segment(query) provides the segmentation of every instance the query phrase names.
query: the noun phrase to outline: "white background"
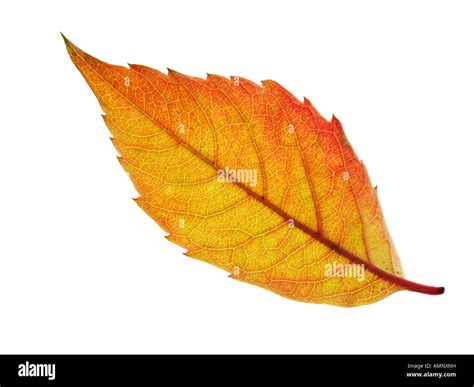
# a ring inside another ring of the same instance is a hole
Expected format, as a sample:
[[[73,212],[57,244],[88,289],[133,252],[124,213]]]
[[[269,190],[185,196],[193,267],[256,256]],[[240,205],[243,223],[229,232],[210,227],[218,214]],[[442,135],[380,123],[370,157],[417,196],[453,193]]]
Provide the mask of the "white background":
[[[452,1],[327,1],[172,1],[82,1],[74,4],[61,1],[3,2],[0,9],[1,60],[0,105],[0,353],[295,353],[474,353],[473,278],[473,207],[474,75],[472,2]],[[409,280],[446,287],[446,294],[436,297],[401,291],[373,305],[349,309],[290,301],[265,290],[229,279],[221,270],[181,255],[182,249],[163,239],[164,232],[133,203],[134,189],[118,163],[96,99],[68,57],[59,30],[85,51],[113,64],[142,63],[165,71],[166,66],[197,77],[210,73],[243,76],[252,80],[275,79],[299,97],[307,96],[324,116],[338,116],[355,150],[364,161],[374,184],[378,184],[381,204]]]

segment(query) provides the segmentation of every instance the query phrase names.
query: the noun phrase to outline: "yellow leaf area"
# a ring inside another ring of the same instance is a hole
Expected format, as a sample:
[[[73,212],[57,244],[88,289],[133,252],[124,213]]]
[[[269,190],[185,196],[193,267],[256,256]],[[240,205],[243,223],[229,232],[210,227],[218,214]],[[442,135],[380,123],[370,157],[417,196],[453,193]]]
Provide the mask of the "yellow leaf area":
[[[87,54],[65,39],[70,57],[94,92],[105,114],[104,119],[113,137],[112,141],[120,156],[119,161],[129,175],[139,194],[137,204],[169,234],[168,239],[187,249],[186,255],[207,262],[228,272],[232,278],[262,287],[293,300],[342,306],[356,306],[373,303],[397,291],[406,289],[431,294],[441,293],[441,289],[414,283],[404,279],[400,261],[385,224],[376,193],[364,166],[353,151],[338,120],[334,116],[330,122],[323,118],[306,98],[302,103],[275,81],[263,81],[261,86],[243,78],[209,75],[204,79],[187,76],[171,70],[166,74],[141,65],[117,66],[105,63]]]

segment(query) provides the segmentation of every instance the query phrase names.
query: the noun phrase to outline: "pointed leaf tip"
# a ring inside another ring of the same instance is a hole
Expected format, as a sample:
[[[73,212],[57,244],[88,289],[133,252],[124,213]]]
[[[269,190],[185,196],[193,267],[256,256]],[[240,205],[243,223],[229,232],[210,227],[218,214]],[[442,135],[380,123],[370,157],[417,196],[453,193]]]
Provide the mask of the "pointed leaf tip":
[[[70,55],[76,54],[77,48],[61,31],[60,33],[64,41],[67,50]]]

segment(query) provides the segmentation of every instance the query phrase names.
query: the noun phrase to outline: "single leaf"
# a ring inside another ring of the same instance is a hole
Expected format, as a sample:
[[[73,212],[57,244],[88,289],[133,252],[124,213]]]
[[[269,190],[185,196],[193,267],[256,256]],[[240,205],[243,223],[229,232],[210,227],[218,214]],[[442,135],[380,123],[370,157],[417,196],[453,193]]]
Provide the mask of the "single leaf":
[[[302,103],[276,82],[268,80],[259,85],[240,77],[227,78],[209,74],[205,80],[184,75],[172,70],[165,74],[142,65],[117,66],[108,64],[89,55],[64,38],[69,55],[99,100],[121,164],[128,173],[139,194],[137,204],[168,233],[167,239],[187,249],[185,255],[205,261],[228,272],[232,278],[257,285],[294,300],[343,306],[355,306],[373,303],[397,291],[408,290],[429,294],[441,294],[445,289],[418,284],[405,279],[399,258],[387,229],[377,196],[364,166],[352,149],[337,118],[326,121],[306,98]]]

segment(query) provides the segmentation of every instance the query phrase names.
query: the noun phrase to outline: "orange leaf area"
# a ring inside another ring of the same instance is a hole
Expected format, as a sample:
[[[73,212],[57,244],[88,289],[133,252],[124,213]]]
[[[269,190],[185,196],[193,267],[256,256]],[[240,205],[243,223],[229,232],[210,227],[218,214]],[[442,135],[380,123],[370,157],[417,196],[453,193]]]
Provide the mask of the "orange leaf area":
[[[169,240],[187,249],[186,255],[207,262],[228,272],[232,278],[262,287],[293,300],[342,306],[357,306],[376,302],[397,291],[409,290],[430,294],[441,294],[445,289],[418,284],[405,279],[398,254],[387,229],[377,196],[365,168],[348,141],[338,120],[334,117],[329,121],[322,117],[306,98],[302,103],[275,81],[263,81],[261,86],[241,77],[228,78],[210,74],[204,79],[187,76],[169,69],[168,74],[141,65],[117,66],[105,63],[85,53],[65,38],[69,55],[95,94],[105,114],[104,120],[112,135],[112,142],[120,155],[119,162],[128,173],[138,192],[137,204],[167,232]]]

